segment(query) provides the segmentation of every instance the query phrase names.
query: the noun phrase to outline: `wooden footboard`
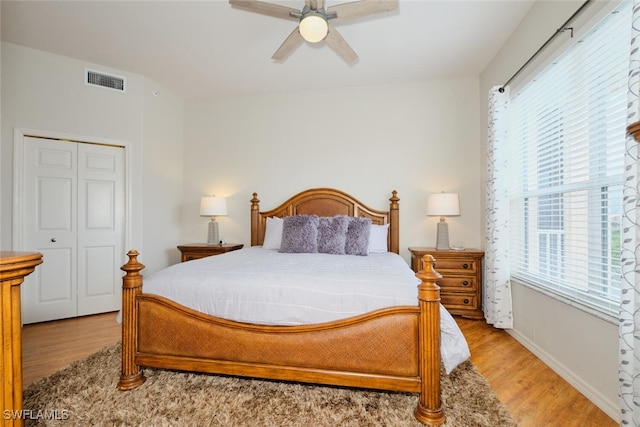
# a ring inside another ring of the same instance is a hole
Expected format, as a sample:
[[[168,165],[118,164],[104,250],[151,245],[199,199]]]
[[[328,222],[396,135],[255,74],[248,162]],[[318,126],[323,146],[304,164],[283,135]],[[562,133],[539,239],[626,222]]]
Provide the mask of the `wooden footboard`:
[[[440,372],[440,325],[439,288],[435,282],[441,277],[433,268],[433,257],[426,255],[424,261],[425,270],[416,275],[423,281],[418,288],[418,305],[388,308],[348,319],[320,324],[300,326],[269,326],[239,323],[203,314],[161,297],[143,293],[141,270],[145,267],[137,261],[137,251],[129,251],[129,263],[124,266],[122,320],[122,370],[118,388],[124,390],[135,388],[145,381],[141,366],[343,386],[420,393],[415,415],[420,422],[434,426],[443,424],[445,419],[441,405]]]

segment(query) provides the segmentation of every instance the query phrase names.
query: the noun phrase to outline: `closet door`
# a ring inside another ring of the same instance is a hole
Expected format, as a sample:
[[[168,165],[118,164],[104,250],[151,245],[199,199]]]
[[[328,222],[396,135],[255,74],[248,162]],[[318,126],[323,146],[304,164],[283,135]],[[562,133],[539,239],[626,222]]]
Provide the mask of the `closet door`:
[[[119,310],[121,298],[121,267],[124,256],[124,149],[120,147],[37,138],[25,137],[24,158],[24,192],[23,247],[43,253],[43,265],[29,276],[22,287],[22,311],[23,323],[31,323]]]
[[[23,323],[30,323],[76,316],[77,310],[77,144],[69,142],[30,137],[25,139],[24,162],[24,213],[23,224],[24,248],[42,253],[44,262],[35,272],[26,279],[22,287]]]
[[[119,310],[121,301],[121,272],[120,267],[123,263],[124,251],[123,246],[124,232],[124,149],[118,147],[89,144],[78,144],[78,315],[84,315]]]

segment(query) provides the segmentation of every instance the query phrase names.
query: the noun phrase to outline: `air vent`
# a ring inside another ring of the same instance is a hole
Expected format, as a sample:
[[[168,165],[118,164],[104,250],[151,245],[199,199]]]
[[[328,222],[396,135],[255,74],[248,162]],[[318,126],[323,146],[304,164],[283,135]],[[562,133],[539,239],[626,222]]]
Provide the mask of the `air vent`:
[[[126,80],[123,76],[114,75],[96,71],[95,70],[85,69],[85,84],[93,86],[97,86],[121,92],[126,92]]]

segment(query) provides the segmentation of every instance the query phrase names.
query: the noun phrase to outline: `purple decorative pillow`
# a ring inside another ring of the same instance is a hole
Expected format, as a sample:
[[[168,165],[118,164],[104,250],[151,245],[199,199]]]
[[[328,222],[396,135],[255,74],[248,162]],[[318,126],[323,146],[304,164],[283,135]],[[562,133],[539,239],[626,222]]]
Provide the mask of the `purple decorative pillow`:
[[[346,216],[340,215],[342,216],[328,217],[319,217],[318,234],[318,252],[322,253],[342,255],[345,254],[345,248],[347,232],[349,224],[349,218]]]
[[[284,217],[283,222],[282,238],[279,252],[290,253],[318,253],[318,231],[319,217],[315,215],[299,215],[297,216]]]
[[[370,218],[360,217],[351,217],[349,223],[346,239],[345,248],[345,253],[351,255],[357,255],[364,256],[368,255],[368,250],[370,230],[372,222]]]

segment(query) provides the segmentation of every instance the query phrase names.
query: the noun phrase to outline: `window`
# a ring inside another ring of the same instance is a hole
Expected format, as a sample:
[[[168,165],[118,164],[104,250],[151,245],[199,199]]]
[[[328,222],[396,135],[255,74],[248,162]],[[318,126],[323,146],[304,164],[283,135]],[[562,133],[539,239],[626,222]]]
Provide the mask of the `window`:
[[[514,280],[531,285],[610,315],[617,316],[620,297],[620,243],[628,71],[631,30],[631,1],[625,1],[512,97],[510,108],[509,146],[510,241],[511,273]]]

